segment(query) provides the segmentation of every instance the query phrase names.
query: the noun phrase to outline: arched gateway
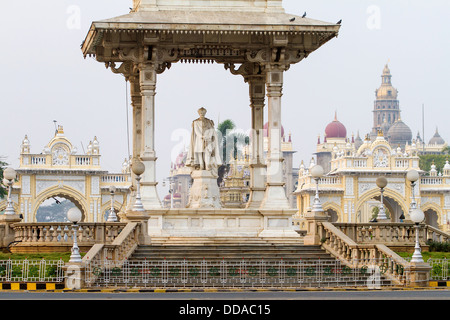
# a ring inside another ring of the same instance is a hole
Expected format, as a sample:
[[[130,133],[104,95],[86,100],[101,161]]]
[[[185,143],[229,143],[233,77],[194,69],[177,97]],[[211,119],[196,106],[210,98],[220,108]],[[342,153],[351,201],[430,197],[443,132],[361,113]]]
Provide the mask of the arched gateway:
[[[149,217],[150,234],[167,233],[174,236],[173,229],[178,231],[206,228],[214,234],[227,228],[246,230],[277,230],[276,234],[281,234],[290,227],[295,210],[291,209],[283,187],[283,161],[281,149],[281,102],[284,74],[292,64],[298,63],[324,44],[338,35],[340,24],[323,22],[285,13],[281,0],[172,1],[168,0],[134,0],[131,13],[115,18],[93,22],[89,32],[82,46],[84,56],[93,56],[116,73],[123,74],[130,83],[133,112],[133,156],[141,160],[146,168],[142,178],[141,200]],[[186,210],[165,210],[157,193],[155,135],[155,96],[158,74],[165,72],[176,62],[199,63],[218,63],[233,74],[242,76],[244,81],[249,84],[252,126],[255,133],[252,141],[250,194],[247,208],[227,213],[223,210],[204,213],[210,215],[199,219],[199,215],[190,216]],[[268,111],[268,152],[264,161],[263,139],[264,111],[266,96]]]
[[[59,197],[69,200],[83,212],[82,222],[105,222],[104,213],[106,206],[109,210],[111,206],[111,197],[109,189],[113,184],[116,188],[114,206],[117,212],[125,212],[129,190],[131,186],[131,177],[125,162],[123,172],[116,174],[111,174],[101,169],[100,162],[100,152],[99,143],[96,136],[88,145],[86,154],[80,154],[65,135],[62,126],[59,126],[54,136],[39,155],[31,153],[30,139],[26,135],[21,145],[20,164],[17,170],[18,180],[13,187],[12,199],[17,214],[21,214],[24,222],[36,222],[36,212],[45,200]],[[6,207],[6,199],[0,203],[0,211]]]

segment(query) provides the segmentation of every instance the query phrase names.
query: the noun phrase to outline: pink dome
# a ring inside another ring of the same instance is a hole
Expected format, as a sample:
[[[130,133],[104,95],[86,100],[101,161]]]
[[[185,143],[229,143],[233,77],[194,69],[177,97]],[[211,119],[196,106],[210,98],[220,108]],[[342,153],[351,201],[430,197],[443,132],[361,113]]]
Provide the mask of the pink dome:
[[[346,138],[347,136],[347,132],[346,128],[342,123],[337,120],[337,116],[336,115],[334,121],[328,124],[325,130],[326,137],[329,138]]]

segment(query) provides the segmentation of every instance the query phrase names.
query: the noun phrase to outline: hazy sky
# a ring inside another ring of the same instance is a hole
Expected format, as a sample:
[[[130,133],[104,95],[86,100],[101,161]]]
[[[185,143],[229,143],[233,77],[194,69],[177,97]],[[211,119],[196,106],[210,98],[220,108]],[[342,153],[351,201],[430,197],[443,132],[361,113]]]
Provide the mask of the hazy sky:
[[[449,50],[450,29],[447,24],[450,5],[449,0],[308,0],[283,0],[286,12],[301,15],[306,11],[310,18],[331,22],[343,21],[339,37],[332,40],[286,73],[283,99],[282,120],[286,133],[291,132],[295,151],[294,163],[297,168],[302,159],[308,162],[314,152],[318,134],[322,136],[326,125],[332,121],[336,110],[339,119],[347,128],[349,136],[359,130],[362,137],[372,129],[372,113],[375,91],[381,84],[381,73],[388,60],[393,77],[393,85],[398,89],[403,121],[411,127],[414,137],[422,127],[422,104],[425,104],[425,139],[429,141],[437,125],[442,137],[447,141],[450,136],[450,128],[447,124],[450,113],[447,104],[450,71]],[[125,0],[45,0],[3,1],[0,13],[0,28],[2,47],[0,54],[1,73],[0,98],[2,137],[0,141],[0,153],[10,165],[17,168],[21,142],[26,133],[30,139],[32,153],[40,153],[54,135],[54,120],[64,127],[66,135],[81,152],[96,135],[100,143],[103,169],[120,173],[122,162],[128,155],[126,89],[124,77],[114,74],[92,58],[83,59],[80,48],[92,21],[105,19],[128,13],[132,1]],[[220,65],[175,64],[158,78],[156,102],[156,134],[157,169],[159,180],[167,175],[172,157],[183,144],[180,134],[188,132],[200,106],[208,109],[207,117],[216,120],[233,119],[239,128],[250,129],[250,111],[247,85],[240,76],[233,76]]]

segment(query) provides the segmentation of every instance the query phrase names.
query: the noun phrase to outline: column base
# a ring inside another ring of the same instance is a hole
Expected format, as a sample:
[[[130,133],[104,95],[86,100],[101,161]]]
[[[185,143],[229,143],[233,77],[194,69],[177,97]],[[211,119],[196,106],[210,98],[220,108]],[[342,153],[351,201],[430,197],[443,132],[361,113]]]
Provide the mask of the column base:
[[[262,202],[264,198],[265,192],[265,188],[251,188],[251,192],[250,195],[249,200],[246,206],[247,209],[259,209],[261,206]]]
[[[162,204],[159,198],[157,190],[157,184],[156,182],[150,183],[152,182],[143,182],[145,183],[141,183],[141,187],[140,191],[141,195],[141,201],[145,209],[145,210],[156,209],[160,209],[162,208]]]
[[[261,209],[290,209],[290,205],[288,200],[286,194],[284,187],[284,183],[268,183],[266,189],[263,200],[261,204]]]

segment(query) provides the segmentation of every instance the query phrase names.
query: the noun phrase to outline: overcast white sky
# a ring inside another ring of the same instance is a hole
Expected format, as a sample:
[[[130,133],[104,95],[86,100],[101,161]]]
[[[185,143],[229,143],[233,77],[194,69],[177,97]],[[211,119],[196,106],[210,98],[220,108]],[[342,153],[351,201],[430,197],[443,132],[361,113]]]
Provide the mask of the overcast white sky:
[[[388,59],[393,78],[393,84],[398,89],[403,121],[411,127],[414,137],[422,127],[422,104],[425,104],[425,138],[429,141],[437,125],[442,137],[448,141],[450,134],[448,100],[450,67],[450,29],[447,22],[450,11],[450,2],[446,0],[283,0],[286,12],[301,15],[306,11],[311,18],[331,22],[343,19],[340,35],[288,71],[285,77],[282,117],[285,132],[291,132],[296,154],[294,160],[297,168],[302,159],[308,162],[314,152],[318,134],[323,134],[326,125],[332,121],[336,110],[340,121],[346,126],[349,136],[359,130],[362,137],[371,130],[374,95],[381,82],[380,75]],[[17,167],[21,141],[26,133],[30,139],[33,153],[40,153],[54,135],[54,120],[64,127],[66,135],[81,152],[96,135],[100,143],[103,169],[120,173],[122,163],[128,153],[126,127],[126,89],[123,77],[114,74],[92,58],[84,59],[80,48],[92,21],[105,19],[128,13],[132,0],[42,0],[3,1],[0,13],[1,65],[0,98],[2,137],[0,141],[0,153],[12,167]],[[246,130],[250,128],[250,114],[248,88],[241,77],[233,76],[220,65],[174,64],[170,70],[159,76],[156,100],[156,135],[157,168],[159,180],[167,175],[173,153],[183,144],[176,133],[187,132],[199,106],[208,109],[207,117],[215,120],[233,119],[239,128]]]

